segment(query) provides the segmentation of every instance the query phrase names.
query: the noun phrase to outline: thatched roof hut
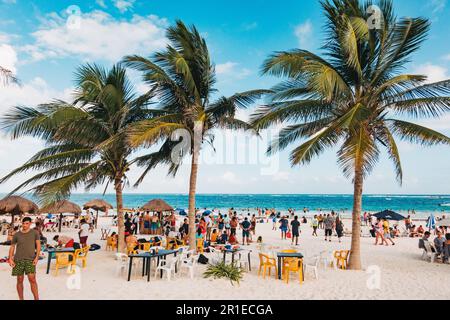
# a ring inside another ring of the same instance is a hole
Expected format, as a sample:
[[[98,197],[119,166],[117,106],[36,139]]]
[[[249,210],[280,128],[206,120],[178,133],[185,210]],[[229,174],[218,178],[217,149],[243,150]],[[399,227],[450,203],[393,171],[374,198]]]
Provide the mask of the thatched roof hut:
[[[142,210],[156,212],[161,212],[174,211],[174,208],[161,199],[155,199],[150,201],[140,208]]]
[[[113,206],[109,203],[104,200],[100,199],[94,199],[84,204],[83,207],[84,210],[91,209],[98,211],[106,212],[111,209],[113,209]]]
[[[0,200],[0,214],[5,214],[9,213],[13,215],[20,215],[25,213],[34,214],[39,213],[39,207],[32,201],[22,197],[18,196],[10,196]]]
[[[82,212],[81,207],[76,204],[67,200],[62,200],[46,206],[42,208],[41,208],[40,212],[44,213],[57,214],[66,213],[81,214]]]

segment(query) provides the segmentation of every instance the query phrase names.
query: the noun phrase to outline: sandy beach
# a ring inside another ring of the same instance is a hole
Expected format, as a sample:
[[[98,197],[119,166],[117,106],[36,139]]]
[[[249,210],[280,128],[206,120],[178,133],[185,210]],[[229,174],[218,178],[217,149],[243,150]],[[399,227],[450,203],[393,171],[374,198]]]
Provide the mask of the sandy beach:
[[[288,284],[272,277],[264,280],[256,274],[259,264],[256,243],[248,246],[252,251],[252,271],[246,273],[240,285],[231,285],[229,281],[222,280],[204,279],[202,274],[206,267],[198,264],[193,281],[185,274],[170,281],[152,277],[149,283],[139,275],[133,277],[128,283],[125,274],[121,277],[116,274],[117,263],[112,252],[105,250],[105,241],[100,240],[100,226],[109,224],[110,218],[101,217],[99,223],[99,229],[90,235],[88,244],[96,243],[102,246],[100,250],[89,253],[87,267],[79,273],[80,284],[79,288],[74,287],[71,277],[63,270],[55,277],[53,263],[50,274],[45,274],[46,259],[39,261],[37,275],[41,299],[55,300],[102,299],[139,300],[192,299],[196,300],[211,299],[266,299],[271,300],[294,299],[324,299],[328,300],[351,299],[449,299],[450,289],[446,284],[450,276],[450,266],[422,261],[417,238],[397,238],[395,246],[373,246],[374,238],[361,238],[361,252],[364,271],[335,270],[324,266],[320,267],[318,281],[308,272],[304,283],[300,285],[294,276]],[[340,244],[335,236],[331,243],[323,241],[323,230],[318,231],[319,237],[312,237],[310,225],[302,224],[299,249],[307,258],[326,250],[350,249],[350,237],[344,237]],[[11,275],[11,269],[7,263],[0,263],[0,281],[2,285],[0,292],[0,299],[16,299],[15,280]],[[256,236],[262,236],[265,243],[290,249],[290,240],[281,241],[279,231],[272,231],[272,223],[257,223]],[[379,288],[373,288],[373,278],[378,269],[380,277]],[[77,229],[63,229],[63,233],[77,238]],[[0,246],[0,257],[6,257],[9,247]],[[25,281],[25,298],[30,299],[29,285]],[[350,220],[344,220],[345,227],[351,226]],[[53,238],[53,233],[44,233],[49,239]],[[5,236],[0,236],[0,241],[4,241]],[[238,231],[239,239],[242,232]]]

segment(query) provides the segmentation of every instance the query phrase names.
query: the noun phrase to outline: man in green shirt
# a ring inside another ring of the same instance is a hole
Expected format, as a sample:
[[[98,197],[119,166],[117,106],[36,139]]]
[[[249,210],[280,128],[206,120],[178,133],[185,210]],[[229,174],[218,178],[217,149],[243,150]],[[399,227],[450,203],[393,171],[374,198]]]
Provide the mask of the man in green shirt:
[[[9,252],[9,263],[12,268],[12,276],[17,276],[17,290],[20,300],[24,300],[23,293],[23,287],[24,275],[27,275],[30,284],[31,290],[35,300],[39,300],[38,288],[36,278],[36,265],[37,265],[41,249],[39,232],[31,228],[31,218],[25,217],[22,221],[22,229],[14,235]]]

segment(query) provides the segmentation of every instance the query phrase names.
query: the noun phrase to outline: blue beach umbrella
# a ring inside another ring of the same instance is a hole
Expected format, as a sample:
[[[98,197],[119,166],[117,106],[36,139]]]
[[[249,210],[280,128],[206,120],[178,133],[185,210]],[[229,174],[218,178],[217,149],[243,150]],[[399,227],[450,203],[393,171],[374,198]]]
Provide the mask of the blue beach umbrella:
[[[213,212],[209,210],[204,210],[206,211],[203,211],[202,215],[203,213],[203,216],[208,216]]]
[[[431,230],[434,230],[436,227],[436,222],[435,218],[433,214],[431,214],[428,218],[426,226],[428,228]]]
[[[186,213],[185,209],[183,209],[177,208],[176,210],[178,214],[183,216],[187,216],[187,211]]]

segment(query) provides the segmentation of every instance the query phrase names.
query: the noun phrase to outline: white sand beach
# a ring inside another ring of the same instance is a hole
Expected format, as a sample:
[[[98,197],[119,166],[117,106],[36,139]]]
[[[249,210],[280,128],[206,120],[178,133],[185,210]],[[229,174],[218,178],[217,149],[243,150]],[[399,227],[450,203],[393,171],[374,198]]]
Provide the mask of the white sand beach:
[[[202,274],[206,267],[198,264],[193,281],[185,274],[170,281],[152,277],[150,283],[140,276],[133,276],[129,283],[124,273],[122,277],[116,275],[116,261],[112,252],[104,250],[105,241],[100,240],[100,226],[109,223],[109,218],[101,217],[98,228],[89,238],[89,244],[98,243],[103,247],[99,250],[89,253],[87,267],[80,272],[80,289],[74,289],[67,285],[70,276],[63,270],[55,277],[53,265],[50,274],[46,275],[46,259],[39,261],[37,275],[41,299],[57,300],[102,299],[146,299],[150,300],[167,299],[193,299],[197,300],[210,299],[266,299],[270,300],[293,299],[325,299],[329,300],[344,299],[447,299],[450,295],[450,288],[447,284],[450,277],[450,266],[422,261],[417,238],[397,238],[395,246],[373,246],[374,238],[361,238],[361,253],[365,271],[336,270],[320,266],[318,281],[310,274],[306,274],[305,282],[300,285],[296,277],[292,276],[288,284],[273,277],[264,280],[257,275],[259,264],[256,243],[249,246],[252,251],[252,272],[246,273],[240,285],[231,285],[229,281],[222,280],[204,279]],[[303,225],[298,248],[307,258],[319,253],[323,250],[350,249],[350,237],[344,237],[340,244],[335,236],[331,243],[323,241],[323,230],[319,230],[319,237],[312,237],[310,225]],[[0,263],[0,270],[0,299],[16,299],[15,279],[11,275],[11,269],[7,263]],[[281,241],[279,231],[272,231],[272,223],[258,223],[256,235],[262,236],[264,243],[290,248],[290,240]],[[370,289],[367,284],[373,276],[374,265],[380,268],[380,288]],[[63,233],[77,238],[77,229],[63,229]],[[9,247],[0,246],[0,257],[6,257]],[[31,299],[28,282],[25,282],[25,299]],[[345,220],[345,227],[351,226],[350,221]],[[46,233],[50,240],[54,234]],[[4,241],[5,236],[1,236],[0,241]],[[242,232],[238,231],[239,238]]]

